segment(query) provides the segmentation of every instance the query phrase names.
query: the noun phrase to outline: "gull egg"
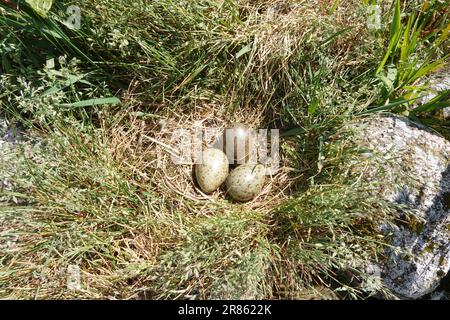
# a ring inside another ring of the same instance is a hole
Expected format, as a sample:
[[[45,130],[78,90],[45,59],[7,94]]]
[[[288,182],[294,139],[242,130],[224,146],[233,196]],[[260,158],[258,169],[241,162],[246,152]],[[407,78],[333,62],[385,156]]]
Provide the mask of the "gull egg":
[[[252,199],[258,195],[261,191],[265,180],[265,169],[263,165],[259,164],[244,164],[239,166],[232,171],[228,177],[226,181],[227,191],[230,196],[235,200],[243,202],[248,201]]]
[[[253,135],[253,130],[249,127],[243,124],[237,123],[232,127],[225,130],[223,135],[224,149],[229,159],[230,163],[236,164],[240,164],[248,162],[251,154],[254,142],[252,141]]]
[[[202,157],[199,163],[195,165],[195,173],[196,179],[201,190],[206,193],[210,193],[219,188],[221,184],[225,181],[228,175],[229,171],[229,166],[228,159],[224,152],[218,149],[214,148],[207,148],[202,153]]]

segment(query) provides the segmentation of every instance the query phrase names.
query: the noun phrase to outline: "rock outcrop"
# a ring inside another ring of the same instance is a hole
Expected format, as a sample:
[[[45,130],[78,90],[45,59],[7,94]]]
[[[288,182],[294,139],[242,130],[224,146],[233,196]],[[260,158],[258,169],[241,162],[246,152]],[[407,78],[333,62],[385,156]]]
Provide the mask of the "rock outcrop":
[[[385,116],[363,121],[362,133],[359,137],[361,144],[370,150],[368,154],[373,156],[376,165],[370,167],[365,174],[368,180],[375,182],[377,194],[387,200],[403,205],[414,214],[405,217],[400,212],[398,218],[406,222],[381,226],[381,232],[390,234],[393,248],[388,250],[388,260],[377,265],[383,282],[398,298],[413,299],[419,298],[433,291],[450,269],[450,142],[434,132],[405,118],[394,116]]]
[[[23,174],[26,170],[21,159],[19,149],[20,151],[19,145],[25,149],[30,150],[33,148],[33,144],[26,141],[23,130],[18,126],[9,124],[0,114],[0,206],[8,201],[16,203],[19,202],[11,192],[15,191],[14,181],[18,176],[23,177]]]

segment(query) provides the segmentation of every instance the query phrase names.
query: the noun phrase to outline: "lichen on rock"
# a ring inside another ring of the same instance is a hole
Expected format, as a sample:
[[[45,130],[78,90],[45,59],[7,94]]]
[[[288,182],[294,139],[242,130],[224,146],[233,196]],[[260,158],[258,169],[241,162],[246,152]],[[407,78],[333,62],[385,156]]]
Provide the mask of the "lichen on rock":
[[[429,129],[402,117],[394,116],[384,116],[367,119],[361,123],[361,132],[358,136],[358,142],[373,153],[374,165],[369,167],[363,175],[375,185],[374,192],[385,200],[402,205],[413,214],[406,215],[399,211],[398,224],[381,224],[380,231],[390,236],[392,248],[387,249],[388,260],[378,264],[381,270],[380,275],[385,285],[400,298],[415,299],[423,296],[434,290],[450,269],[450,245],[449,236],[450,210],[447,204],[447,198],[450,191],[450,142]]]

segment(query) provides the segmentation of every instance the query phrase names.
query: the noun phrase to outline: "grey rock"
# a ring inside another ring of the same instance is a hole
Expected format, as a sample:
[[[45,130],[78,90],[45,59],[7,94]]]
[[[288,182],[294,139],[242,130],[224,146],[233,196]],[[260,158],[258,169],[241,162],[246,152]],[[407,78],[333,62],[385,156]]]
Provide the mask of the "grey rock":
[[[7,164],[11,159],[11,143],[7,139],[6,134],[7,136],[8,126],[6,121],[0,118],[0,205],[6,197],[2,197],[1,193],[11,190],[12,186],[9,178],[9,173],[7,169]]]
[[[4,203],[12,201],[16,203],[19,201],[13,196],[5,194],[15,191],[14,181],[18,174],[24,172],[23,166],[21,165],[18,145],[23,144],[26,139],[23,130],[19,127],[10,123],[0,115],[0,206]]]
[[[383,224],[380,228],[381,232],[390,234],[393,248],[388,250],[388,260],[378,266],[381,270],[380,275],[384,284],[399,298],[414,299],[421,297],[435,290],[441,280],[449,270],[450,264],[450,142],[432,131],[405,118],[394,116],[386,116],[364,121],[361,134],[358,139],[363,146],[370,149],[376,159],[376,165],[370,167],[365,174],[367,179],[378,183],[375,192],[386,200],[403,205],[414,214],[407,223],[391,224]]]

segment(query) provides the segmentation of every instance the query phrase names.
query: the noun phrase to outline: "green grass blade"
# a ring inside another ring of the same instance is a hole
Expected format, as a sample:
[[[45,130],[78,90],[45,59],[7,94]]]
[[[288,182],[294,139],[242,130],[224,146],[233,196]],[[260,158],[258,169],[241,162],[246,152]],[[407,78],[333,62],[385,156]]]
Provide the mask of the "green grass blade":
[[[412,44],[409,37],[411,29],[413,18],[414,17],[410,17],[403,33],[403,41],[401,46],[400,57],[400,64],[403,64],[407,62],[407,59],[409,55]]]
[[[382,111],[389,111],[393,108],[410,102],[418,99],[419,97],[411,99],[402,99],[396,100],[390,103],[380,106],[372,106],[370,107],[366,110],[362,112],[358,113],[358,115],[366,115]]]
[[[420,78],[429,74],[437,70],[442,67],[446,64],[446,60],[450,55],[450,54],[449,54],[438,60],[431,63],[428,63],[428,61],[425,61],[419,68],[412,72],[412,73],[407,79],[405,82],[405,85],[411,84],[413,83]]]
[[[335,38],[336,38],[341,35],[353,29],[355,27],[348,27],[343,29],[342,29],[334,33],[329,37],[320,43],[321,46],[327,44],[333,40]]]
[[[401,21],[401,17],[400,4],[399,0],[396,0],[394,4],[394,12],[393,17],[390,28],[390,41],[388,49],[379,66],[376,71],[376,75],[380,73],[383,69],[386,63],[390,56],[394,54],[398,46],[399,41],[401,37],[402,30]]]
[[[416,115],[419,113],[427,113],[439,110],[450,106],[450,89],[441,92],[428,102],[412,110],[411,109],[411,114]]]
[[[394,13],[392,22],[390,28],[390,38],[392,39],[396,37],[401,31],[401,15],[400,2],[399,0],[395,0],[394,5]]]
[[[65,104],[60,104],[61,107],[76,108],[85,107],[97,105],[117,104],[121,103],[119,99],[115,97],[107,97],[105,98],[91,99]]]

